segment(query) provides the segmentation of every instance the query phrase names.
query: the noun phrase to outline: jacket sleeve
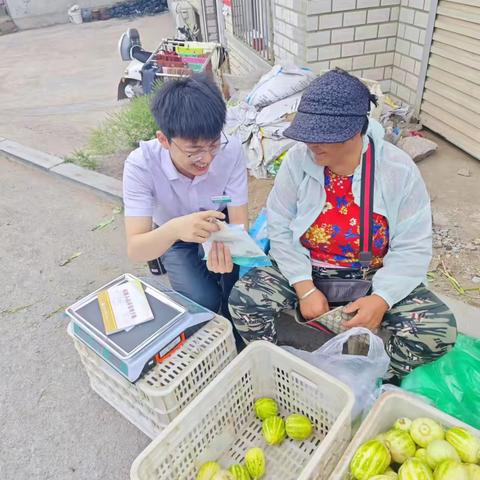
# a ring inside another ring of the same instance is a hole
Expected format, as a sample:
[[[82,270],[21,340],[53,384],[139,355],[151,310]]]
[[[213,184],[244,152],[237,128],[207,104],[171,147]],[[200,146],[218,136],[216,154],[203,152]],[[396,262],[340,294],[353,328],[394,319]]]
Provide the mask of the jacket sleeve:
[[[274,186],[267,200],[268,224],[268,229],[271,247],[270,254],[276,262],[281,272],[292,285],[300,281],[312,279],[312,268],[309,256],[301,252],[300,245],[294,245],[293,232],[290,226],[297,213],[297,191],[299,186],[295,180],[291,170],[289,159],[290,152],[284,160],[275,179]]]
[[[406,179],[402,189],[403,195],[398,207],[397,222],[393,233],[390,239],[389,250],[384,259],[383,267],[373,276],[373,292],[383,298],[391,307],[406,297],[421,283],[425,280],[432,254],[432,225],[430,201],[427,190],[418,168],[414,166]]]

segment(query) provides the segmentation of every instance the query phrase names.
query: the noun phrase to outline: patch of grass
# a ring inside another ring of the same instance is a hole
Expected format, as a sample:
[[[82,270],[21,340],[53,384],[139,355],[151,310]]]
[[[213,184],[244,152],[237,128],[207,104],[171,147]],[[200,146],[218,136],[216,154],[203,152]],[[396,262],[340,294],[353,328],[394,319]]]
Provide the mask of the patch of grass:
[[[69,156],[64,158],[65,163],[72,163],[85,168],[92,170],[96,170],[98,167],[98,163],[92,155],[92,154],[86,151],[82,150],[76,150]]]
[[[118,112],[110,115],[100,127],[92,132],[88,149],[95,155],[106,155],[131,150],[138,147],[140,141],[153,139],[158,129],[154,118],[150,111],[150,96],[135,97],[124,107]]]

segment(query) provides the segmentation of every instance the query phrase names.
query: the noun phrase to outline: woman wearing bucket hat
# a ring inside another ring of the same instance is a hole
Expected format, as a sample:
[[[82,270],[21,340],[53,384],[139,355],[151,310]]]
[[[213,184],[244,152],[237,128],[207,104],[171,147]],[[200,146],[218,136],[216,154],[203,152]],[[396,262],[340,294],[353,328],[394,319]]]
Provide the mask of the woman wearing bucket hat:
[[[282,164],[267,202],[269,235],[274,266],[250,270],[235,286],[229,300],[233,321],[246,342],[257,340],[277,341],[275,319],[279,312],[297,307],[297,320],[318,328],[328,325],[336,334],[343,329],[361,326],[377,332],[382,337],[391,360],[390,376],[402,377],[415,367],[438,358],[452,347],[456,338],[456,321],[448,307],[423,285],[431,257],[432,239],[430,200],[419,170],[407,154],[384,140],[383,126],[368,117],[371,103],[377,100],[360,80],[341,70],[333,70],[314,80],[304,93],[296,117],[284,135],[300,142],[288,152]],[[346,305],[340,315],[328,313],[333,305]],[[343,317],[341,321],[332,328],[332,322]]]

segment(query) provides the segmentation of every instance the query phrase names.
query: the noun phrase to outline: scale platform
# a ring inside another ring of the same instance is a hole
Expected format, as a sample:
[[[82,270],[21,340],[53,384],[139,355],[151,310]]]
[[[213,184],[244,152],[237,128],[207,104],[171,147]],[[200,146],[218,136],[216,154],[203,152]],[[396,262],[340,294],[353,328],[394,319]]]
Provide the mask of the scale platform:
[[[162,361],[182,345],[184,341],[207,322],[214,318],[215,314],[166,286],[160,286],[154,287],[130,274],[124,274],[85,297],[66,309],[66,313],[71,319],[71,333],[96,353],[122,375],[132,382],[136,381],[141,375],[145,371]],[[134,279],[140,281],[155,318],[128,330],[107,335],[104,328],[97,296],[101,291]]]

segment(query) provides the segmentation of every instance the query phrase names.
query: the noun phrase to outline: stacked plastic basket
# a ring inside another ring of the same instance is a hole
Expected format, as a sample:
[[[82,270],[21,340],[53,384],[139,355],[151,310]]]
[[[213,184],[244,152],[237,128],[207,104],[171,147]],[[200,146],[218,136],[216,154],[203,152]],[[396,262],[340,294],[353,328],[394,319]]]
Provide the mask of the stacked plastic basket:
[[[111,367],[93,351],[73,336],[74,343],[88,375],[92,389],[133,424],[151,438],[155,438],[235,357],[236,347],[230,322],[222,317],[217,317],[188,339],[180,349],[162,363],[157,365],[135,383],[130,382]]]
[[[266,473],[263,479],[302,480],[316,480],[327,479],[329,474],[334,468],[351,437],[351,412],[354,401],[353,395],[348,387],[314,367],[270,343],[259,341],[250,345],[227,367],[218,376],[150,445],[134,462],[131,472],[131,480],[194,480],[201,464],[207,461],[216,460],[225,468],[234,463],[241,463],[248,448],[261,447],[266,455]],[[266,396],[274,398],[279,405],[281,416],[293,412],[305,414],[315,425],[314,436],[302,442],[285,441],[280,445],[268,446],[262,436],[261,423],[255,416],[253,405],[256,399]]]

